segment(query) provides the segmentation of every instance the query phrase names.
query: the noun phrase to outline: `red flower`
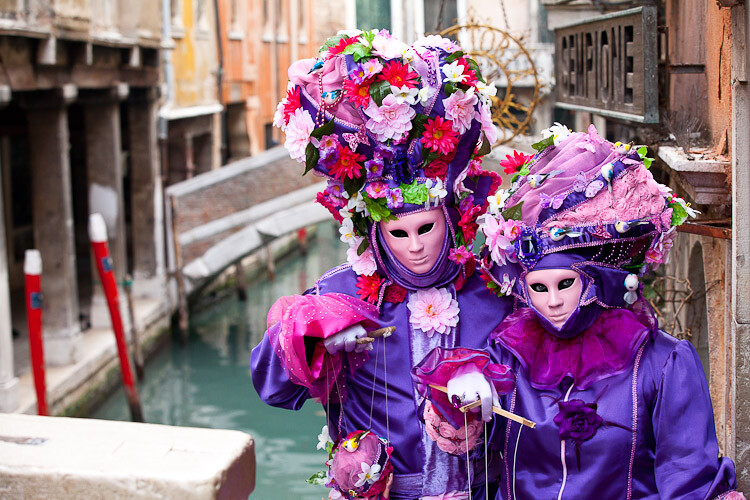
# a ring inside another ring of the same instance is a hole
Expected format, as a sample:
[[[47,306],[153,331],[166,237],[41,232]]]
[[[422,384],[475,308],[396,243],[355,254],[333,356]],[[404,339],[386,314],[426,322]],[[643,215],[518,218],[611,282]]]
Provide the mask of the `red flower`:
[[[329,48],[328,51],[328,57],[338,54],[344,51],[345,48],[350,45],[358,42],[358,37],[352,37],[350,38],[342,38],[337,45]]]
[[[344,92],[355,107],[368,107],[370,98],[369,91],[369,87],[372,80],[370,79],[366,80],[360,85],[356,84],[353,80],[346,79],[344,83]]]
[[[448,161],[443,158],[439,158],[434,160],[427,165],[424,169],[425,176],[433,178],[439,178],[445,180],[447,172],[448,165]]]
[[[442,154],[447,154],[453,151],[458,141],[458,136],[457,132],[453,130],[451,121],[447,120],[440,116],[437,116],[433,119],[429,119],[425,125],[425,129],[421,141],[424,145],[424,147],[434,152],[438,151]]]
[[[336,221],[340,223],[344,222],[343,221],[343,217],[339,214],[339,209],[334,206],[326,195],[322,192],[318,192],[316,196],[316,202],[320,204],[328,210]]]
[[[406,86],[409,88],[415,88],[417,85],[418,73],[409,71],[409,66],[400,62],[397,60],[392,60],[392,61],[385,63],[379,77],[382,80],[388,81],[390,85],[398,87]]]
[[[401,286],[394,284],[390,284],[385,290],[384,301],[394,303],[399,303],[403,302],[406,298],[407,294],[407,290]]]
[[[513,155],[507,155],[505,160],[500,161],[500,166],[504,167],[505,174],[513,174],[519,170],[524,164],[533,158],[531,155],[526,155],[520,152],[514,150]]]
[[[478,225],[476,219],[482,210],[482,206],[473,206],[464,212],[463,212],[459,221],[459,225],[462,229],[466,243],[468,244],[473,242],[476,237],[476,233],[478,229]]]
[[[457,292],[460,291],[468,280],[474,273],[476,269],[476,261],[473,257],[465,263],[463,271],[459,273],[454,283],[454,287]]]
[[[379,297],[380,288],[384,281],[384,279],[377,274],[372,274],[374,275],[366,276],[362,275],[358,277],[356,284],[357,290],[357,295],[359,295],[362,300],[369,302],[373,304],[377,304]]]
[[[286,99],[284,101],[283,108],[283,112],[284,122],[288,124],[290,117],[295,111],[301,107],[300,96],[300,92],[299,87],[296,86],[291,89],[287,91]]]
[[[362,166],[359,162],[363,162],[366,158],[365,156],[352,151],[347,146],[337,145],[338,161],[330,168],[329,172],[338,180],[342,181],[347,177],[350,179],[358,178],[361,176]]]
[[[466,60],[463,56],[457,59],[460,65],[464,66],[464,70],[463,75],[468,76],[462,83],[469,85],[475,86],[478,79],[476,73],[470,67]]]

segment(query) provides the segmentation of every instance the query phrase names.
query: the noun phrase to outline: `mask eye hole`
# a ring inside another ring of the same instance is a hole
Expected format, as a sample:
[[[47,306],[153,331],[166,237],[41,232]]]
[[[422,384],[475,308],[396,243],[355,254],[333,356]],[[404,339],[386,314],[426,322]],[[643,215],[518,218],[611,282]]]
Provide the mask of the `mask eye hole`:
[[[575,284],[576,278],[566,278],[568,279],[561,280],[558,284],[558,290],[563,290],[569,288]]]
[[[402,229],[393,229],[395,230],[390,230],[389,232],[393,237],[398,238],[404,238],[408,237],[408,235],[406,231]]]
[[[434,227],[434,223],[423,224],[418,230],[418,235],[423,235],[430,232],[433,228]]]
[[[535,283],[528,286],[534,291],[540,293],[544,293],[548,291],[547,287],[544,285],[540,283]]]

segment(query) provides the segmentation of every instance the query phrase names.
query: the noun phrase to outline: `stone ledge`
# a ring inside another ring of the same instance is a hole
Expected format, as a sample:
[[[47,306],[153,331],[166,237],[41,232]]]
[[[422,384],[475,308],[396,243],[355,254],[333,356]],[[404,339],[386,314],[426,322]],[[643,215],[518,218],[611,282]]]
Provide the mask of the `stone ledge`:
[[[254,488],[255,482],[254,440],[250,435],[237,431],[180,427],[149,424],[55,417],[11,415],[0,415],[0,488],[3,498],[35,498],[75,499],[148,498],[194,500],[225,498],[247,498]]]
[[[731,171],[731,164],[729,160],[719,156],[704,154],[691,154],[692,159],[679,148],[672,146],[658,146],[658,156],[676,176],[676,180],[689,195],[695,203],[703,205],[723,205],[729,203],[731,194],[727,181],[727,176]]]

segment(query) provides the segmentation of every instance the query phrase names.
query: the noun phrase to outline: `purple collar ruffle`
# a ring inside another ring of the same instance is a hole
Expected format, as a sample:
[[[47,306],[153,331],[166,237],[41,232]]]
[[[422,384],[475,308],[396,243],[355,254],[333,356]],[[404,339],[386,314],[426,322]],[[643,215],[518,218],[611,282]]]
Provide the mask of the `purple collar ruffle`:
[[[652,329],[640,321],[638,315],[627,309],[612,309],[602,311],[598,319],[578,336],[568,339],[555,337],[545,330],[532,309],[522,308],[509,315],[492,334],[491,338],[513,353],[528,372],[530,384],[540,390],[557,388],[566,376],[572,377],[577,390],[584,390],[595,382],[621,373],[630,367],[637,351]]]

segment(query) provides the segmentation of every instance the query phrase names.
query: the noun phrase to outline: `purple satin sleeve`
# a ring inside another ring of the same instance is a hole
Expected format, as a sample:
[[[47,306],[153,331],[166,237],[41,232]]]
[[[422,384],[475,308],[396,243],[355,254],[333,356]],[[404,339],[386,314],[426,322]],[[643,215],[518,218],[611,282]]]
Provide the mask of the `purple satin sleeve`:
[[[452,406],[448,399],[447,394],[433,389],[430,384],[442,386],[446,386],[458,368],[471,364],[484,375],[487,380],[493,384],[499,396],[506,394],[514,389],[515,377],[507,365],[492,363],[489,354],[483,350],[459,347],[455,348],[447,348],[439,347],[432,350],[412,371],[412,377],[416,383],[418,392],[424,397],[430,400],[448,422],[456,428],[463,426],[464,414]]]
[[[309,391],[304,387],[290,381],[271,343],[267,332],[262,340],[251,352],[251,376],[253,384],[260,398],[268,405],[289,409],[299,410],[310,396]],[[277,325],[272,326],[269,330],[281,328]]]
[[[680,341],[665,362],[652,416],[655,442],[655,475],[657,488],[661,497],[675,500],[682,499],[712,499],[736,487],[735,469],[731,460],[718,457],[719,453],[708,386],[700,360],[692,344],[687,341]]]

